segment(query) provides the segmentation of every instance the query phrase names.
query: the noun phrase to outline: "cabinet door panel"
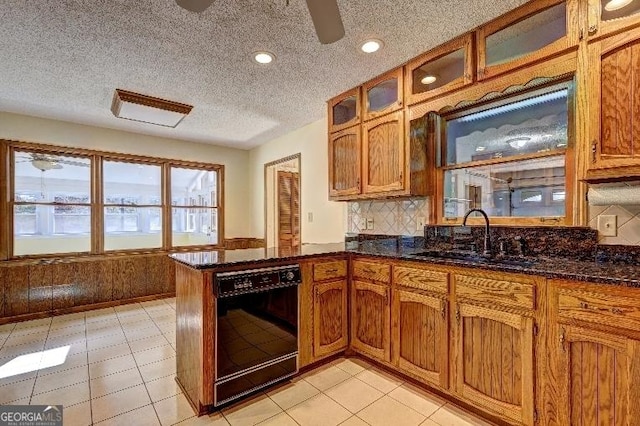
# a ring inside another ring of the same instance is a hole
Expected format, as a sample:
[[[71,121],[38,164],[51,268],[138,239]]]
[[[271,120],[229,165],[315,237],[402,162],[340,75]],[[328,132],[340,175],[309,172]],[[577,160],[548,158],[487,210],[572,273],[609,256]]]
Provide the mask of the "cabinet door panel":
[[[533,424],[534,412],[533,405],[534,385],[533,362],[533,318],[465,304],[459,304],[456,312],[458,332],[457,343],[457,369],[456,392],[469,401],[520,424]]]
[[[347,327],[347,280],[340,280],[340,281],[316,284],[314,298],[314,356],[318,357],[341,351],[346,347],[348,334]]]
[[[373,193],[398,190],[404,189],[403,175],[405,162],[404,155],[404,129],[403,112],[399,111],[363,124],[363,193]]]
[[[351,195],[360,193],[360,160],[361,156],[360,151],[361,147],[360,140],[360,126],[356,126],[331,135],[329,139],[329,179],[330,183],[329,196],[336,196]]]
[[[630,425],[635,424],[640,413],[637,402],[637,389],[640,384],[640,368],[636,367],[639,342],[625,337],[574,326],[560,326],[560,348],[558,385],[561,389],[560,396],[561,421],[567,424]]]
[[[352,281],[351,334],[353,348],[367,354],[384,361],[390,361],[390,320],[389,287],[385,285],[375,284],[357,281]]]
[[[369,120],[397,110],[402,107],[403,91],[403,68],[398,68],[387,73],[366,83],[362,87],[362,96],[363,102],[364,120]]]
[[[588,19],[589,21],[588,34],[591,39],[599,38],[622,31],[628,28],[640,25],[640,3],[633,1],[628,4],[621,7],[608,10],[605,8],[610,2],[610,0],[588,0],[589,4]]]
[[[446,318],[446,302],[442,299],[424,295],[419,293],[401,290],[396,290],[393,297],[394,321],[393,337],[394,345],[394,361],[399,368],[422,379],[431,384],[444,388],[448,388],[448,330]]]

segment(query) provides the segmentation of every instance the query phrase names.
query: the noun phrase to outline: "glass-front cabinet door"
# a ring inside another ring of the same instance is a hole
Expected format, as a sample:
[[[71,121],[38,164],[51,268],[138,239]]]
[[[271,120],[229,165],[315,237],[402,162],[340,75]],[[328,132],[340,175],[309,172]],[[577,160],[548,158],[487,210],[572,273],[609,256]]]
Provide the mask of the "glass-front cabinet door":
[[[414,59],[406,65],[405,80],[405,98],[408,104],[414,104],[466,86],[473,82],[473,34],[467,34],[434,49]]]
[[[359,87],[348,91],[328,101],[329,131],[333,133],[360,123],[361,115],[360,110],[361,106],[360,89]]]
[[[363,86],[362,91],[364,118],[365,121],[397,110],[403,107],[403,68],[399,68],[367,82]]]
[[[588,16],[589,22],[588,33],[590,38],[597,38],[621,31],[632,26],[640,25],[640,0],[589,0],[589,7]]]
[[[577,45],[579,32],[576,21],[578,0],[540,0],[533,2],[529,2],[522,6],[480,28],[477,32],[478,52],[477,50],[478,79],[483,80],[540,60],[551,55]]]

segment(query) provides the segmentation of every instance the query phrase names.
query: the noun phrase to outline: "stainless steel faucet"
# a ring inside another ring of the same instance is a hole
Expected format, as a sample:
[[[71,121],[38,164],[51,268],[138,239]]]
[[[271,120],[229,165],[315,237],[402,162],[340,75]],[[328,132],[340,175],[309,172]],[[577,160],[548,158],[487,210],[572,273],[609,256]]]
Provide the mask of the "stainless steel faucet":
[[[485,229],[484,244],[483,255],[489,257],[492,255],[491,248],[490,234],[489,225],[489,220],[488,216],[484,210],[477,208],[473,208],[468,211],[464,216],[462,226],[466,226],[467,219],[471,213],[476,212],[480,213],[484,217],[485,221]]]

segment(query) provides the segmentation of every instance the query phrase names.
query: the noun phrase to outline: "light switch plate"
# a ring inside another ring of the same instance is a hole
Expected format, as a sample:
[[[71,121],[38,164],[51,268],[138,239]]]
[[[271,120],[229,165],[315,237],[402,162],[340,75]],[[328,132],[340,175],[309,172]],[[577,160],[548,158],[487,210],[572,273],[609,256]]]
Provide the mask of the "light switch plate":
[[[598,215],[597,224],[597,228],[599,232],[602,236],[608,236],[613,237],[617,236],[617,215]]]
[[[416,220],[416,230],[421,232],[426,224],[426,218],[424,217],[418,217]]]
[[[366,229],[369,230],[373,230],[374,228],[374,222],[373,218],[367,218],[366,221]]]

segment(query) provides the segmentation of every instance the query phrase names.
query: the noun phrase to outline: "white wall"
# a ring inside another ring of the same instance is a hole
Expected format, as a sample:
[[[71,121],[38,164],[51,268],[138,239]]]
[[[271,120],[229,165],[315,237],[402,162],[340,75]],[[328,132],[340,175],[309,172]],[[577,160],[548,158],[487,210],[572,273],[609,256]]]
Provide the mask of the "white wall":
[[[137,134],[115,130],[82,125],[66,122],[0,112],[0,139],[5,139],[91,149],[113,152],[142,155],[174,159],[216,163],[225,165],[225,238],[246,237],[251,235],[252,229],[250,220],[251,212],[246,204],[251,192],[249,173],[249,151],[230,148]]]
[[[301,243],[312,243],[337,242],[343,241],[346,227],[346,202],[328,202],[328,167],[327,122],[324,118],[251,150],[249,156],[252,192],[251,215],[251,236],[264,239],[265,233],[264,200],[264,164],[301,152]],[[313,213],[313,222],[308,222],[308,213]]]

